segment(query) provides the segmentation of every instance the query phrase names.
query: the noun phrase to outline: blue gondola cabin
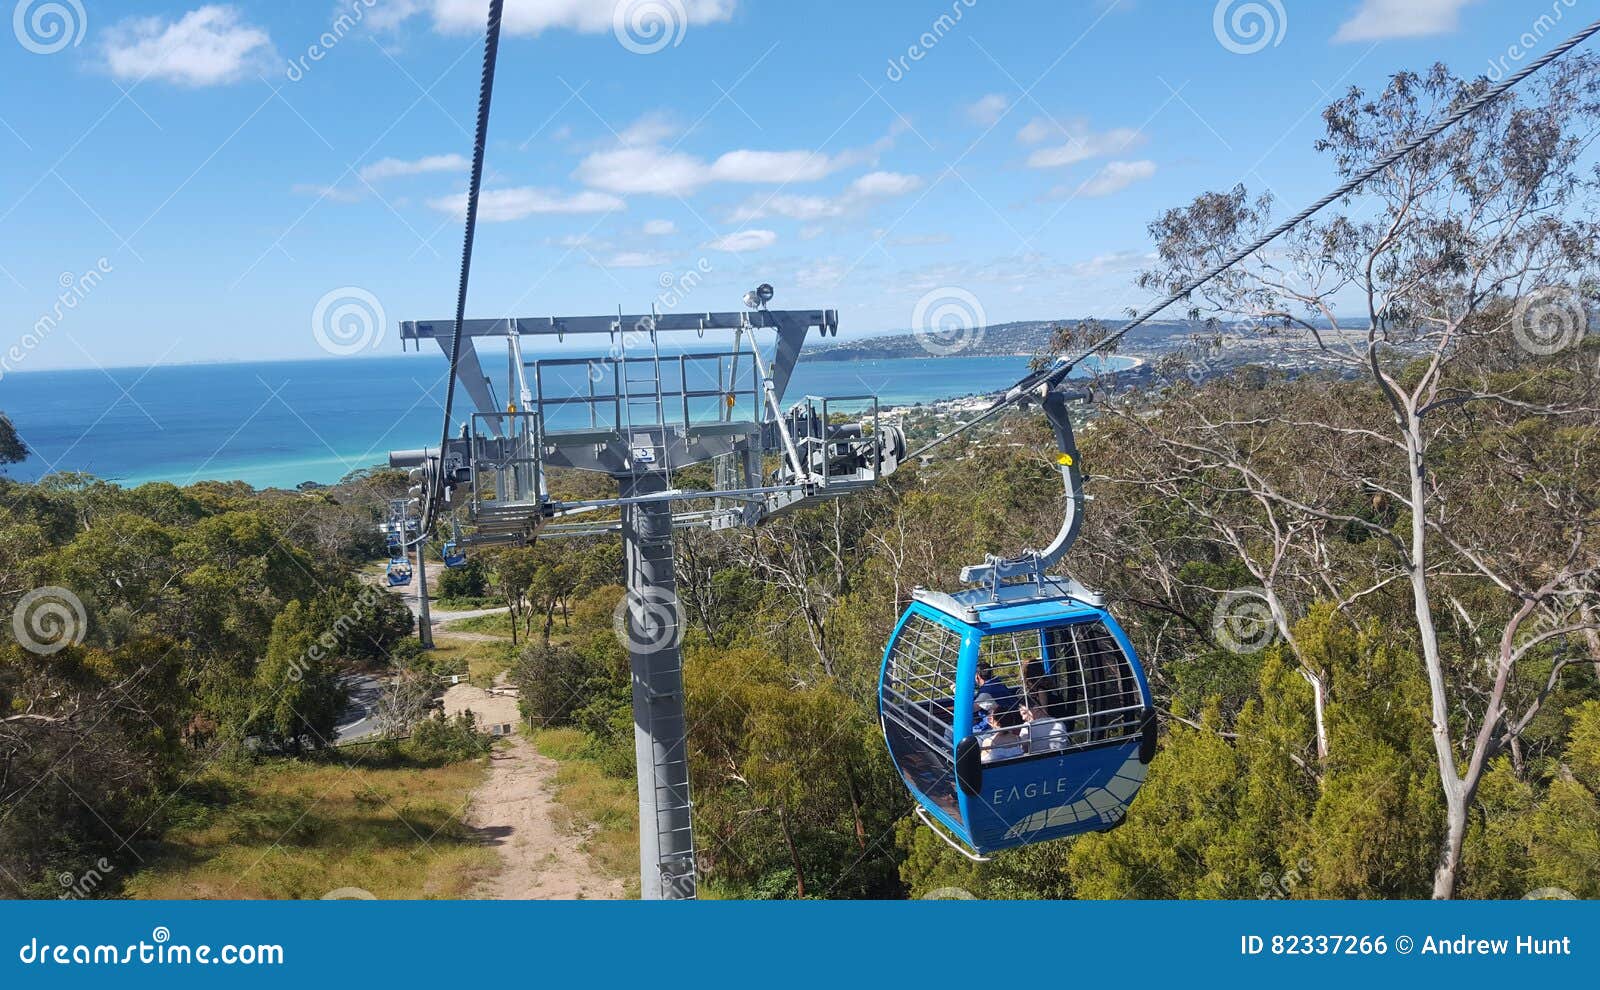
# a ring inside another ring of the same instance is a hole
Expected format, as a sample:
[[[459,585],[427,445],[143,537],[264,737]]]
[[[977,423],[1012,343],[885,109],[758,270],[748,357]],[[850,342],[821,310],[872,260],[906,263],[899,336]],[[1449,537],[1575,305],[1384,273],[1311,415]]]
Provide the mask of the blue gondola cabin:
[[[1044,592],[995,600],[989,588],[948,595],[918,590],[887,647],[880,677],[879,710],[886,743],[902,777],[926,814],[978,855],[1119,825],[1143,782],[1155,749],[1155,724],[1147,679],[1124,632],[1105,609],[1047,587]]]

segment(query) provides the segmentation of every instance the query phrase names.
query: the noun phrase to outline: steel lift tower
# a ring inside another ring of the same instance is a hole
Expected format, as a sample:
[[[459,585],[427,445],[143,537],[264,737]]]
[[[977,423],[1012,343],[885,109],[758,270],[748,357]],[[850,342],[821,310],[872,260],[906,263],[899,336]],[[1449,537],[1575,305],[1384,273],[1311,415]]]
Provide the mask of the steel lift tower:
[[[465,547],[528,545],[539,539],[618,533],[624,541],[627,597],[618,625],[630,655],[640,815],[641,893],[645,899],[693,899],[697,886],[681,646],[685,625],[675,588],[674,531],[756,526],[773,515],[872,486],[895,471],[907,452],[902,432],[882,421],[877,399],[871,395],[809,396],[785,410],[783,399],[807,334],[836,335],[836,311],[770,311],[771,286],[748,292],[743,311],[609,316],[468,320],[463,323],[457,383],[477,408],[445,447],[391,453],[391,465],[412,470],[418,496],[441,491],[444,504],[423,515],[465,514],[467,524],[455,537],[458,552]],[[561,469],[603,473],[617,484],[616,498],[566,502],[549,494],[549,473]],[[436,341],[450,353],[455,320],[402,322],[402,342]],[[507,372],[501,389],[483,371],[478,348],[487,343],[505,344]],[[535,358],[523,354],[566,345],[569,337],[588,354]],[[686,467],[711,462],[711,487],[684,481]]]

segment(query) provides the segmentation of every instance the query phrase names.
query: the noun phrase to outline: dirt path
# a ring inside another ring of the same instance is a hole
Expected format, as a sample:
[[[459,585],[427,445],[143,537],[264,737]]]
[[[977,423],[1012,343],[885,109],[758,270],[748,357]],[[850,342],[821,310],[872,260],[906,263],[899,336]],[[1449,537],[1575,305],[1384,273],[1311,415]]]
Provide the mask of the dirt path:
[[[528,740],[517,735],[493,754],[489,778],[474,796],[470,822],[501,852],[502,872],[475,888],[471,896],[480,900],[530,900],[618,899],[626,895],[622,881],[600,875],[581,848],[584,836],[558,825],[564,817],[551,794],[557,763],[539,754]]]
[[[569,818],[552,795],[558,763],[539,754],[533,745],[521,736],[510,736],[492,755],[489,777],[474,795],[469,822],[501,855],[501,871],[472,892],[475,899],[524,900],[618,899],[626,895],[622,880],[601,875],[582,848],[585,837],[564,824]],[[456,685],[444,695],[446,714],[472,709],[481,724],[518,721],[516,698],[492,694],[470,685]]]

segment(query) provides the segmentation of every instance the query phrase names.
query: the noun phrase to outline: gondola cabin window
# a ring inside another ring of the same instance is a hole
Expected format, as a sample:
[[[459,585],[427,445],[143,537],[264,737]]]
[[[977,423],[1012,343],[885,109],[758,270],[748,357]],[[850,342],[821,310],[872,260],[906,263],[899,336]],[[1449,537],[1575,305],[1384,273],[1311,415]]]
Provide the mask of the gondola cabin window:
[[[962,644],[961,634],[918,613],[906,618],[887,660],[880,699],[885,734],[893,756],[908,784],[930,799],[955,820],[960,821],[954,770],[954,740],[956,677]]]
[[[982,763],[997,763],[1053,752],[1063,752],[1131,738],[1140,733],[1144,709],[1138,681],[1128,657],[1103,623],[1096,621],[985,636],[979,647],[973,732],[982,748]]]

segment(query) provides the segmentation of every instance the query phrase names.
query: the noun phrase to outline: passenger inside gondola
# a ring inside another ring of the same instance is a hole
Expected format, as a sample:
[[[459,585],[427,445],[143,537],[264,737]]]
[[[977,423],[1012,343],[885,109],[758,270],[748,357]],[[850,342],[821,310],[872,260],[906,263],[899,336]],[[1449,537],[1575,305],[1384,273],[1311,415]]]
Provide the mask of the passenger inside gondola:
[[[1018,757],[1024,755],[1021,732],[1021,719],[1016,711],[1005,711],[994,697],[986,692],[978,696],[977,703],[981,716],[980,744],[982,748],[982,762],[986,763]]]
[[[1064,721],[1041,714],[1041,710],[1028,705],[1024,705],[1019,709],[1023,724],[1020,730],[1021,741],[1026,754],[1030,755],[1062,750],[1068,745],[1068,731]]]
[[[978,691],[991,697],[996,703],[998,710],[1004,712],[1015,712],[1018,703],[1014,690],[998,677],[989,663],[980,661],[976,668],[975,683]],[[975,711],[975,717],[982,721],[981,713]]]

